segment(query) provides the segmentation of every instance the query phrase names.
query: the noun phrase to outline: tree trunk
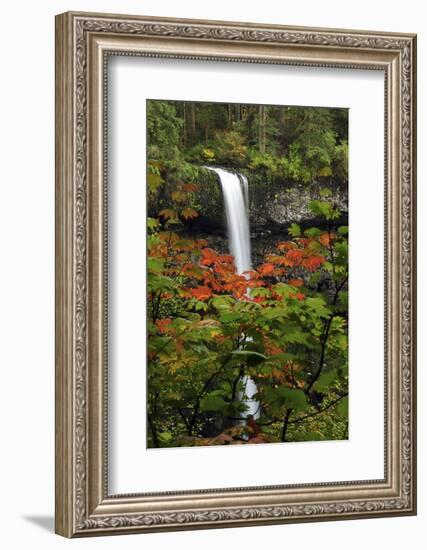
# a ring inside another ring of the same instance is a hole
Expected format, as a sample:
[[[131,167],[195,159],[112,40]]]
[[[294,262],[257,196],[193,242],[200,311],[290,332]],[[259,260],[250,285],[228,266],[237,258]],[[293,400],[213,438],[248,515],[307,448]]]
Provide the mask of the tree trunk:
[[[235,111],[235,119],[237,122],[240,121],[241,116],[240,109],[240,104],[235,103],[237,104],[234,105]]]
[[[189,103],[188,124],[188,133],[190,140],[191,143],[193,144],[195,140],[196,130],[196,114],[195,105],[194,101]]]
[[[266,144],[266,108],[264,105],[260,105],[259,108],[259,149],[261,154],[265,154]]]
[[[182,116],[183,122],[182,141],[181,145],[185,146],[187,142],[188,132],[187,126],[187,122],[186,117],[187,119],[186,110],[186,104],[187,103],[183,102],[183,111]]]
[[[281,437],[281,441],[284,442],[286,442],[286,437],[289,421],[290,415],[291,417],[292,409],[290,408],[285,410],[287,411],[286,412],[282,429]]]

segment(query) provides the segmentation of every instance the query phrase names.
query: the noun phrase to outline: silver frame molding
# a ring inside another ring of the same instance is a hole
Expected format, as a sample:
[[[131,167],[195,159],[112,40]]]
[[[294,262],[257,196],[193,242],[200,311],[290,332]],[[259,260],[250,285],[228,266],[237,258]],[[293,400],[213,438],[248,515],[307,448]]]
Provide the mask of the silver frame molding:
[[[406,515],[416,514],[416,371],[416,275],[415,194],[416,36],[411,34],[305,28],[216,21],[202,21],[70,12],[56,16],[56,511],[56,533],[68,537],[158,531]],[[109,496],[107,488],[106,303],[106,142],[107,60],[109,55],[132,55],[221,61],[382,70],[385,76],[385,172],[386,206],[385,210],[386,350],[385,479],[357,482],[327,483]]]

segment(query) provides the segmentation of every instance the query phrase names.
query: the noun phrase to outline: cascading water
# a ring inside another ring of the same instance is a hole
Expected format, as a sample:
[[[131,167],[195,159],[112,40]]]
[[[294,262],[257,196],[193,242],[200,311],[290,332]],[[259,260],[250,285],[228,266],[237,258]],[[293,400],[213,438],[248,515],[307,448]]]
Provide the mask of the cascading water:
[[[249,188],[248,181],[247,177],[242,174],[238,174],[242,182],[243,186],[243,190],[245,203],[247,214],[249,213]]]
[[[248,210],[249,212],[249,188],[247,179],[243,174],[232,173],[220,168],[206,167],[216,173],[220,179],[225,205],[227,225],[230,253],[233,255],[237,273],[241,274],[252,269],[251,258],[250,235]],[[255,420],[260,417],[260,403],[252,397],[257,393],[257,387],[251,377],[244,375],[241,380],[244,391],[239,392],[237,398],[246,405],[247,410],[241,414],[243,419],[252,414]]]
[[[214,168],[208,167],[219,176],[223,194],[225,206],[230,252],[233,255],[237,273],[241,274],[252,269],[250,243],[249,222],[245,197],[247,194],[244,182],[248,180],[238,174],[232,173],[220,168]],[[243,191],[242,185],[241,181],[243,181]]]

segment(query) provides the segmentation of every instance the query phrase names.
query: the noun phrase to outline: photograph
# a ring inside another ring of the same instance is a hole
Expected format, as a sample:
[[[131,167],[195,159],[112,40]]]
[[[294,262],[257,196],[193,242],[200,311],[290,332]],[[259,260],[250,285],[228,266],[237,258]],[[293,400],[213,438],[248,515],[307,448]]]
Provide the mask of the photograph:
[[[345,108],[146,99],[147,168],[147,448],[214,446],[342,440],[349,439],[348,303],[349,281],[348,256],[348,205],[349,110]]]

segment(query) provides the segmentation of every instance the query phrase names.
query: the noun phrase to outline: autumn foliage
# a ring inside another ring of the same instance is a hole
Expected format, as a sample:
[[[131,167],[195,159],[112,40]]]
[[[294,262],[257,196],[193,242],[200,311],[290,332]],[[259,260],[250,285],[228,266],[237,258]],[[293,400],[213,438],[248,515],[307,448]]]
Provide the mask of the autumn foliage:
[[[322,214],[322,227],[303,230],[295,223],[289,229],[289,234],[278,240],[254,269],[243,274],[237,274],[232,256],[214,249],[205,239],[192,237],[189,227],[199,215],[193,201],[197,183],[177,182],[173,194],[173,208],[160,209],[157,217],[148,219],[148,281],[147,285],[148,315],[148,447],[200,445],[252,444],[320,439],[339,439],[347,437],[347,295],[348,261],[347,227],[337,223],[340,214],[324,190],[309,206],[315,215]],[[263,412],[257,422],[252,416],[246,418],[244,401],[238,396],[244,394],[243,376],[251,376],[259,389],[256,397]],[[149,188],[162,185],[161,165],[148,167],[156,177],[148,178]]]

